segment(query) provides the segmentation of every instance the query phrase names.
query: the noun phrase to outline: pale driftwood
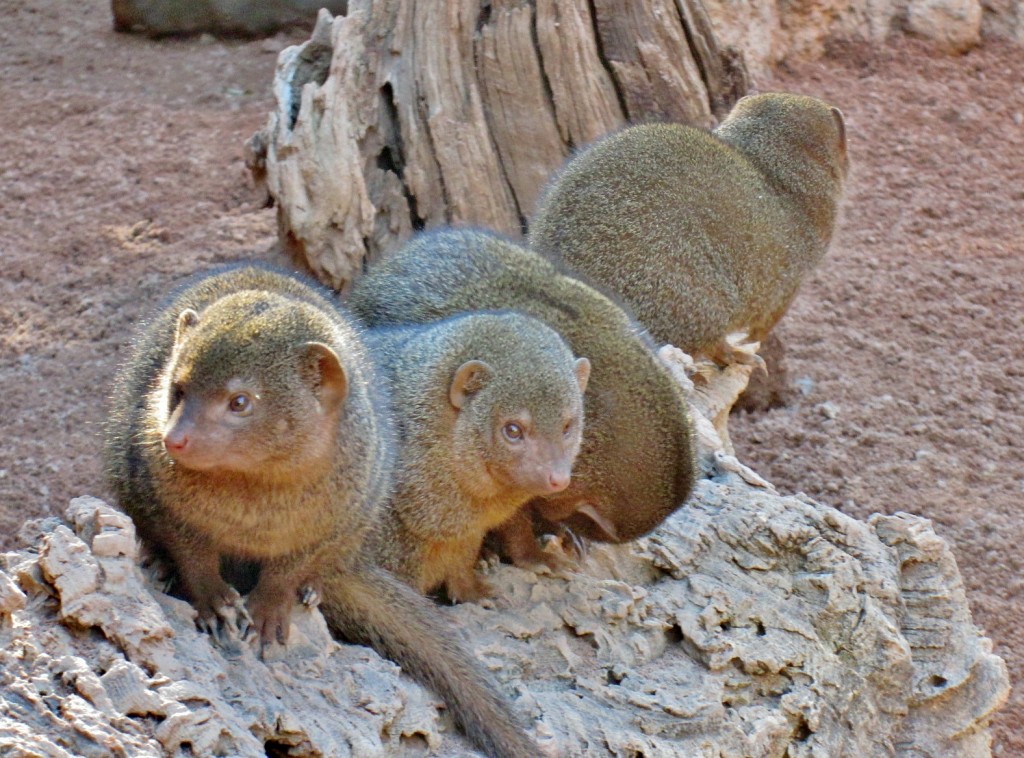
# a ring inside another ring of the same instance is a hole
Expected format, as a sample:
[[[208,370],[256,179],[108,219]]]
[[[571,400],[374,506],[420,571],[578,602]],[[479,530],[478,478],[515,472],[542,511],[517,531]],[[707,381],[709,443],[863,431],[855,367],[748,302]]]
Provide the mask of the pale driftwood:
[[[281,239],[286,249],[332,286],[343,290],[367,263],[401,244],[415,229],[448,223],[480,225],[517,236],[522,231],[549,176],[574,148],[631,121],[667,119],[709,126],[747,87],[740,53],[720,48],[700,0],[623,4],[606,0],[494,0],[440,0],[431,4],[409,0],[355,0],[344,19],[322,13],[310,42],[282,52],[274,85],[277,105],[266,126],[249,144],[249,165],[277,205]]]
[[[631,545],[594,547],[578,573],[555,577],[493,564],[486,569],[499,594],[489,603],[439,607],[528,719],[543,756],[679,755],[780,756],[894,755],[939,758],[990,755],[988,720],[1008,696],[1007,668],[972,622],[964,588],[949,548],[924,519],[904,514],[871,517],[866,523],[801,497],[782,497],[724,450],[712,428],[699,451],[709,478],[699,481],[693,500],[648,537]],[[399,755],[471,755],[433,696],[367,648],[332,642],[318,611],[299,610],[287,649],[262,662],[247,648],[224,652],[195,630],[192,608],[159,592],[139,569],[132,522],[93,497],[73,500],[65,524],[52,519],[25,529],[31,548],[0,556],[0,754],[62,756],[290,755],[379,757]],[[713,387],[705,394],[725,398],[734,389]]]
[[[622,3],[617,0],[595,0],[593,4],[601,46],[618,86],[625,109],[634,119],[641,115],[657,120],[670,120],[709,126],[711,122],[710,102],[706,88],[686,39],[686,32],[673,0],[651,0],[641,3]]]
[[[698,412],[694,416],[699,441],[706,446],[710,445],[731,457],[735,453],[728,431],[728,418],[739,397],[747,387],[755,367],[755,362],[735,362],[723,367],[708,359],[695,360],[690,356],[672,345],[664,345],[659,350],[658,355],[669,367],[673,374],[687,389],[691,402]],[[747,342],[745,333],[728,337],[729,343],[738,354],[755,358],[760,346],[759,342]],[[704,420],[710,421],[715,434],[708,436],[702,429]]]

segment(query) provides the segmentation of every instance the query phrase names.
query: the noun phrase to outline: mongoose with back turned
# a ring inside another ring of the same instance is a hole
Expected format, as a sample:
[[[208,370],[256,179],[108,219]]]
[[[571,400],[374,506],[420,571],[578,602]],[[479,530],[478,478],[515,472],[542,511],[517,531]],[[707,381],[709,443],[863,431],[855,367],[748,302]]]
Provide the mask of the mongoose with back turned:
[[[376,542],[379,562],[425,594],[444,585],[450,601],[472,601],[491,594],[491,588],[474,570],[486,533],[500,529],[515,561],[552,563],[536,545],[530,520],[521,510],[530,498],[558,493],[570,485],[573,463],[580,448],[583,426],[583,395],[591,367],[586,357],[575,358],[558,334],[540,321],[518,313],[484,312],[461,315],[427,325],[375,329],[366,334],[367,345],[390,380],[393,409],[400,440],[394,491]]]
[[[677,124],[653,124],[631,127],[598,141],[569,160],[544,193],[529,228],[530,247],[621,297],[657,341],[725,363],[744,358],[725,341],[725,336],[744,330],[751,340],[762,341],[791,303],[802,279],[824,256],[832,235],[847,168],[844,120],[840,111],[813,97],[771,93],[742,98],[714,132]]]
[[[376,527],[391,484],[395,440],[382,384],[353,325],[328,292],[301,278],[261,266],[239,266],[194,278],[179,288],[141,329],[115,384],[104,452],[111,489],[149,547],[171,561],[183,590],[199,612],[200,625],[215,633],[244,611],[238,593],[220,576],[221,559],[249,559],[259,563],[259,577],[247,603],[261,641],[286,641],[289,618],[301,588],[316,588],[329,627],[355,641],[366,641],[439,691],[471,738],[489,754],[526,757],[537,753],[490,678],[459,644],[432,604],[392,575],[373,564],[364,541]]]
[[[355,284],[348,303],[356,314],[373,326],[432,322],[463,311],[479,309],[513,309],[542,320],[561,335],[575,354],[589,357],[592,370],[584,399],[585,425],[581,451],[574,468],[572,484],[565,491],[533,500],[536,511],[549,520],[564,523],[579,534],[595,540],[621,542],[639,537],[657,526],[686,500],[692,490],[696,469],[690,419],[683,392],[654,352],[642,329],[621,308],[593,288],[563,274],[541,256],[499,236],[477,230],[451,229],[424,233],[373,267]]]

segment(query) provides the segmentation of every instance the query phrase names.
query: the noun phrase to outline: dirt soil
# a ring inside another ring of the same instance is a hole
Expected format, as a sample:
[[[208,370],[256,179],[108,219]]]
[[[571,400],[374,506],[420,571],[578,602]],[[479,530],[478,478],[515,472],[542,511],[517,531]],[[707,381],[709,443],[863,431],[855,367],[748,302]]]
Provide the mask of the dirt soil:
[[[825,60],[780,69],[761,87],[816,94],[840,106],[847,117],[853,167],[843,221],[829,258],[807,283],[779,330],[788,350],[788,366],[798,390],[789,406],[763,413],[734,415],[731,431],[741,456],[786,492],[802,491],[856,516],[904,510],[930,517],[956,550],[976,621],[991,636],[1017,683],[1024,681],[1024,512],[1024,455],[1021,405],[1024,388],[1024,95],[1024,52],[995,42],[960,58],[935,55],[920,43],[900,39],[889,47],[837,46]],[[275,239],[274,211],[260,208],[243,163],[242,146],[271,108],[270,86],[277,51],[306,37],[296,31],[264,41],[149,40],[112,33],[107,1],[0,0],[0,156],[0,421],[0,547],[13,546],[18,526],[26,518],[62,513],[69,498],[82,494],[104,495],[97,438],[108,384],[132,326],[174,280],[211,264],[245,257],[272,258]],[[1024,687],[995,721],[996,755],[1024,755]]]

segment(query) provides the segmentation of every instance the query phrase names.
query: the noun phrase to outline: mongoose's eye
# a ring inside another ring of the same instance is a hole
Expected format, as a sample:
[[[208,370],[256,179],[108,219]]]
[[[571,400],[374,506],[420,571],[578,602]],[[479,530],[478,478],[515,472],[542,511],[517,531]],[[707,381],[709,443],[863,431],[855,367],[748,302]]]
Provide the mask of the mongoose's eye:
[[[184,388],[178,383],[172,383],[169,396],[170,410],[173,411],[180,403],[184,397]]]
[[[563,435],[568,436],[572,430],[572,420],[565,422],[563,429]]]
[[[252,404],[250,397],[245,393],[238,393],[229,398],[228,407],[231,412],[237,414],[247,414],[251,412]]]
[[[518,424],[513,422],[509,422],[502,427],[502,434],[509,442],[517,442],[522,440],[524,435],[522,427]]]

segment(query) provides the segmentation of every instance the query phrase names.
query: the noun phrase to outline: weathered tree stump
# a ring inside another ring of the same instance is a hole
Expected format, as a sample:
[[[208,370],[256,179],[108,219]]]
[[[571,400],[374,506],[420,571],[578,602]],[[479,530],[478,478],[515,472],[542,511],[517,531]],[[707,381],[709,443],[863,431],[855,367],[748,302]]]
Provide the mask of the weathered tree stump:
[[[441,0],[429,3],[406,0],[363,0],[350,3],[348,15],[340,19],[322,12],[310,41],[282,52],[275,81],[276,109],[265,128],[250,141],[250,165],[277,205],[281,239],[287,250],[335,288],[344,289],[367,263],[403,242],[414,230],[447,223],[481,225],[513,235],[520,234],[548,177],[575,148],[629,122],[664,119],[709,126],[745,92],[748,82],[740,53],[719,46],[700,0],[655,0],[643,3],[571,0]]]

